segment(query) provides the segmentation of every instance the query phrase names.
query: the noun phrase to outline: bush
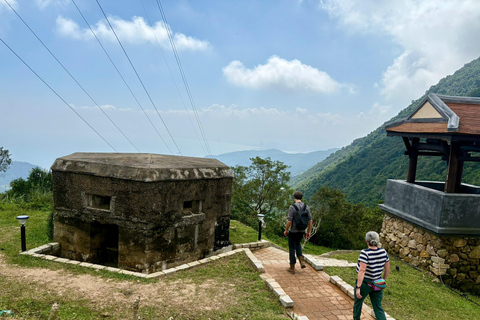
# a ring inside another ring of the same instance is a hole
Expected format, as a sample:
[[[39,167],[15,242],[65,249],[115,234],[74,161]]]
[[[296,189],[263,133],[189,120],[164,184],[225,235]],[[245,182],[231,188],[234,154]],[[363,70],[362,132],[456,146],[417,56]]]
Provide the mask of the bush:
[[[19,178],[10,182],[11,189],[5,192],[4,198],[17,201],[24,201],[32,204],[33,208],[42,208],[50,206],[53,204],[53,200],[52,191],[53,193],[52,175],[51,171],[42,170],[40,167],[34,167],[31,171],[27,179]]]
[[[345,195],[341,191],[331,188],[325,187],[321,187],[312,197],[311,201],[313,210],[319,211],[315,214],[321,218],[321,223],[317,232],[311,241],[316,244],[333,248],[346,249],[360,249],[365,247],[365,234],[369,231],[375,231],[380,232],[383,218],[383,214],[378,207],[372,208],[367,207],[362,204],[352,204],[346,201]]]

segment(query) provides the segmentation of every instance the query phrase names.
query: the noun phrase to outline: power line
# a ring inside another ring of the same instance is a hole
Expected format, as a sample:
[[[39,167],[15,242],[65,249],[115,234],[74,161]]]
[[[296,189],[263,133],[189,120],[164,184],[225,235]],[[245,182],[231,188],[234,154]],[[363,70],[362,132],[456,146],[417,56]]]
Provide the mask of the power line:
[[[177,149],[181,156],[182,154],[176,142],[159,112],[147,89],[146,88],[137,71],[128,55],[117,35],[114,29],[104,11],[98,0],[96,0],[96,1],[104,16],[106,20],[113,32],[125,55],[140,82],[146,93],[150,101],[154,107],[157,112],[157,113],[171,138]],[[172,153],[168,147],[169,146],[165,143],[171,154]]]
[[[167,147],[167,148],[171,154],[172,153],[165,141],[152,121],[141,104],[121,73],[101,42],[98,38],[96,34],[93,30],[83,14],[77,5],[74,0],[72,0],[72,1],[75,6],[92,33],[95,38],[112,64],[115,69],[125,85],[126,86],[136,102],[143,112],[154,129],[163,142]]]
[[[111,147],[114,151],[118,153],[118,152],[104,137],[91,126],[88,122],[63,99],[54,89],[27,64],[11,47],[7,45],[1,37],[0,40],[14,55],[42,81],[51,91],[67,105],[70,109],[88,125],[95,133]]]
[[[201,133],[205,143],[209,155],[212,155],[208,142],[196,108],[189,86],[180,61],[179,56],[174,43],[170,28],[168,27],[168,23],[162,6],[160,1],[157,0],[157,5],[164,21],[167,32],[176,60],[183,82],[192,107]]]
[[[64,70],[75,82],[91,100],[117,129],[138,152],[141,152],[137,148],[131,141],[115,123],[98,104],[84,88],[76,79],[58,59],[52,52],[38,36],[18,13],[9,3],[7,0],[4,0],[6,3],[17,16],[24,24],[37,39],[51,55],[60,65]]]
[[[195,134],[200,143],[200,144],[206,153],[205,147],[201,142],[201,140],[198,134],[194,124],[190,116],[190,114],[186,106],[174,77],[172,72],[167,61],[164,53],[154,28],[152,28],[152,31],[155,37],[158,46],[169,73],[179,96],[182,104],[186,112]],[[153,24],[149,17],[148,13],[144,5],[143,0],[140,0],[142,6],[146,16],[148,23],[153,26]]]

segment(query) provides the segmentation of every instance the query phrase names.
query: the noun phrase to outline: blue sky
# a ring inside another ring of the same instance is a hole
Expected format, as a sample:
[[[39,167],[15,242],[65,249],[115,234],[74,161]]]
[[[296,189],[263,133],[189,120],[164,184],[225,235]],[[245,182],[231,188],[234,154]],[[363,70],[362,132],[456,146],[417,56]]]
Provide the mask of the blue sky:
[[[24,60],[65,102],[58,97],[21,62],[4,44],[0,41],[0,112],[1,118],[0,145],[9,150],[13,159],[49,167],[56,158],[77,152],[142,152],[196,156],[214,155],[238,150],[276,148],[288,152],[306,152],[344,146],[372,131],[422,95],[429,87],[480,55],[480,1],[377,1],[373,0],[355,1],[339,0],[311,1],[216,1],[98,0],[134,67],[134,71],[109,26],[96,0],[0,0],[0,38]],[[8,4],[13,8],[86,91],[87,96],[22,22]],[[170,30],[189,89],[188,96],[168,36],[166,29]],[[111,63],[78,11],[76,4],[116,66]],[[159,2],[163,8],[168,25],[161,17]],[[126,81],[133,95],[117,72],[115,66]],[[148,93],[143,88],[135,72],[136,70]]]

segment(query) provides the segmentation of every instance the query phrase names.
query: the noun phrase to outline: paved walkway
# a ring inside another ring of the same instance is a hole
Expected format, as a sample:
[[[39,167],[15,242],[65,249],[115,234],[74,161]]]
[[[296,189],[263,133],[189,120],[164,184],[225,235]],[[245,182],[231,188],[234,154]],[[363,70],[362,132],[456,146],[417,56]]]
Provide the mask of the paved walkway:
[[[296,267],[296,273],[293,275],[287,271],[289,264],[288,252],[273,247],[267,247],[253,252],[256,258],[261,261],[264,267],[266,276],[275,280],[282,288],[285,292],[294,302],[294,313],[300,316],[307,316],[309,320],[320,319],[352,319],[353,315],[353,300],[337,287],[328,281],[321,271],[317,272],[309,265],[304,269],[300,269],[298,261]],[[363,311],[361,320],[374,320],[372,316]]]

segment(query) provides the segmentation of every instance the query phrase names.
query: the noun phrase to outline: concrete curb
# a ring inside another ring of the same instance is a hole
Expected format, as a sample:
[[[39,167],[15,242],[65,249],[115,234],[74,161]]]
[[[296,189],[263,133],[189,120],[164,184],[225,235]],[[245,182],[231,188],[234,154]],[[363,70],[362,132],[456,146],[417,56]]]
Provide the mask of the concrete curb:
[[[186,270],[225,257],[241,252],[245,252],[258,272],[262,273],[264,272],[264,268],[260,261],[259,261],[247,247],[233,250],[221,253],[196,261],[180,265],[176,267],[149,274],[130,271],[118,268],[108,267],[103,265],[95,264],[62,258],[48,254],[59,249],[60,245],[57,243],[51,243],[19,253],[22,255],[30,256],[57,262],[76,265],[97,270],[104,270],[116,273],[129,275],[141,278],[151,279],[154,278],[158,278],[177,271]],[[262,243],[261,246],[268,245]],[[260,245],[255,246],[260,248]]]

